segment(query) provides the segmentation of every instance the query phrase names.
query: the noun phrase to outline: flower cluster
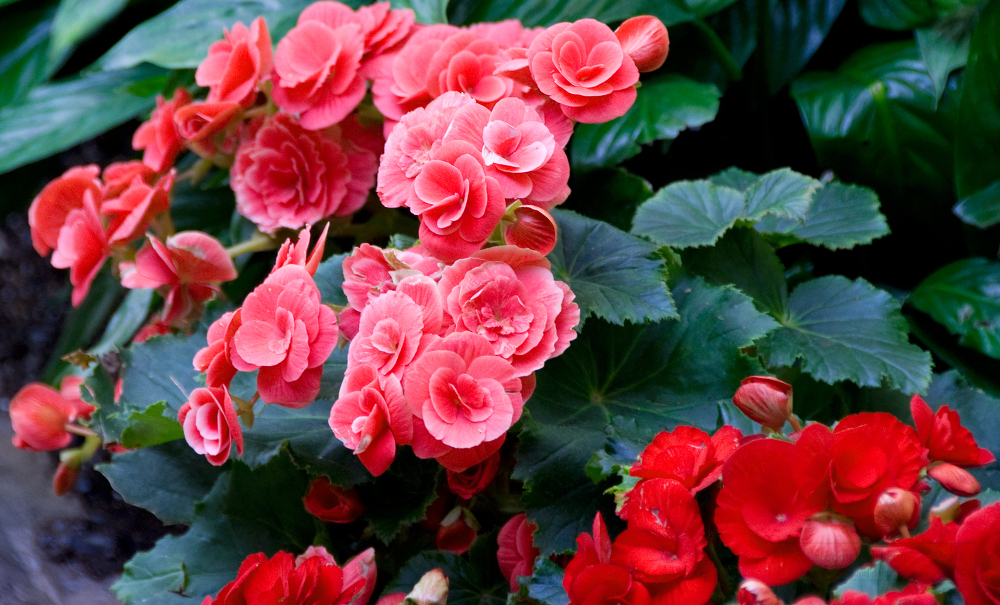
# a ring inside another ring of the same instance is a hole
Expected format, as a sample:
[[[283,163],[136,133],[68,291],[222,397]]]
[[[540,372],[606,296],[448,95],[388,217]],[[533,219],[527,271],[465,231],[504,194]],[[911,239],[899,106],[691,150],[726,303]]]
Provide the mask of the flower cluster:
[[[534,387],[534,371],[568,347],[581,314],[567,285],[554,279],[547,260],[537,252],[508,245],[484,249],[447,267],[420,246],[402,251],[363,245],[344,261],[344,290],[350,306],[341,313],[341,327],[351,339],[346,375],[329,417],[334,434],[376,475],[385,471],[394,459],[397,445],[410,444],[418,458],[435,458],[450,471],[461,472],[488,459],[503,443],[509,428],[520,418],[524,404]]]

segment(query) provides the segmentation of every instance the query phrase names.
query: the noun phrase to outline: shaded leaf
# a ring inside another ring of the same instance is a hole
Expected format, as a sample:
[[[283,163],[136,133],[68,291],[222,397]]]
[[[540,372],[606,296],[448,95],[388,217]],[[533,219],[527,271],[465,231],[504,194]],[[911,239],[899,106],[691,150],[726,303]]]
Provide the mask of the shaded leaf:
[[[138,289],[129,291],[122,303],[111,317],[99,342],[89,349],[89,353],[93,355],[99,355],[123,346],[129,342],[133,336],[142,326],[151,309],[154,298],[154,289]]]
[[[184,438],[183,430],[177,419],[177,414],[170,410],[164,402],[159,402],[138,413],[131,413],[126,421],[128,425],[121,434],[121,445],[127,448],[141,448],[157,445]]]
[[[762,175],[744,192],[746,199],[745,219],[757,221],[767,215],[802,220],[812,200],[812,195],[820,186],[819,181],[786,168],[782,168]]]
[[[758,9],[758,19],[766,16],[770,21],[757,23],[758,36],[757,51],[762,54],[766,80],[769,94],[774,95],[796,76],[818,49],[845,5],[847,0],[758,0],[766,4]]]
[[[960,200],[953,209],[955,214],[966,223],[985,229],[1000,222],[1000,180],[997,180],[984,188]]]
[[[72,48],[95,33],[122,11],[128,3],[128,0],[61,0],[53,22],[49,50],[49,58],[54,62],[60,62]]]
[[[321,263],[318,268],[314,278],[321,295],[321,300],[325,303],[329,303],[340,306],[347,306],[347,300],[342,288],[344,280],[342,265],[344,260],[349,255],[345,253],[332,256]]]
[[[563,585],[564,570],[549,559],[544,557],[538,557],[535,562],[532,575],[520,579],[521,585],[527,587],[529,598],[546,605],[568,605],[569,598]]]
[[[893,30],[904,30],[933,24],[936,19],[953,11],[963,4],[963,0],[860,0],[859,5],[861,15],[865,22],[875,27]]]
[[[436,497],[436,480],[440,467],[435,460],[418,460],[409,448],[399,448],[395,460],[388,470],[368,484],[358,486],[357,490],[365,505],[365,519],[369,521],[377,537],[388,545],[401,529],[425,518],[426,510]]]
[[[934,87],[936,96],[939,100],[945,89],[949,75],[954,70],[965,66],[968,57],[971,38],[971,29],[963,28],[956,32],[935,27],[915,30],[915,37],[921,56]]]
[[[480,22],[495,22],[513,18],[520,20],[527,27],[546,26],[565,21],[573,21],[584,18],[591,18],[607,23],[622,21],[635,15],[650,14],[658,17],[668,26],[694,19],[696,9],[708,14],[729,5],[732,0],[689,0],[689,4],[681,0],[660,1],[651,0],[572,0],[556,3],[540,0],[452,0],[455,9],[452,21],[456,23],[469,24]]]
[[[83,302],[78,306],[70,310],[62,325],[61,332],[45,370],[43,380],[53,384],[61,373],[68,368],[68,364],[61,360],[62,355],[86,348],[96,339],[119,304],[124,290],[117,279],[111,274],[110,267],[105,266],[98,274]]]
[[[0,42],[0,107],[21,101],[31,88],[49,78],[56,71],[48,58],[48,51],[53,19],[56,11],[54,1],[38,3],[30,8],[26,5],[12,9],[3,19],[4,35]]]
[[[427,25],[448,22],[447,13],[448,0],[392,0],[392,4],[393,8],[409,9],[413,10],[416,16],[416,21]]]
[[[510,587],[499,571],[499,567],[496,561],[496,539],[492,536],[480,536],[470,549],[469,560],[455,554],[441,551],[423,551],[409,560],[383,591],[383,595],[397,592],[408,593],[424,574],[432,569],[439,568],[449,580],[448,605],[504,605]]]
[[[632,219],[638,205],[653,195],[652,187],[647,180],[620,167],[571,174],[571,184],[572,192],[564,207],[571,208],[577,213],[606,222],[624,231],[628,231],[632,223]]]
[[[904,582],[894,570],[884,561],[876,561],[873,566],[860,567],[842,583],[833,589],[833,594],[840,598],[846,590],[852,590],[866,594],[874,598],[893,590],[901,589]]]

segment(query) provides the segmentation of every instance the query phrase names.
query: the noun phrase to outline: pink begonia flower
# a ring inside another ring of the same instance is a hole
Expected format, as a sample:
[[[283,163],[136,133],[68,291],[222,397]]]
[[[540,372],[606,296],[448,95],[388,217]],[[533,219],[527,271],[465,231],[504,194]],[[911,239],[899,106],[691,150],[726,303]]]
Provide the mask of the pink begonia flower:
[[[265,80],[272,70],[274,63],[270,37],[266,23],[262,17],[257,17],[249,28],[238,22],[233,26],[232,31],[224,30],[225,39],[213,43],[209,48],[209,53],[199,66],[195,74],[196,83],[200,86],[211,88],[207,100],[211,102],[236,102],[246,107],[253,103],[259,82]]]
[[[150,119],[139,126],[133,135],[132,146],[134,150],[144,150],[143,163],[159,173],[165,171],[171,167],[176,156],[183,149],[183,142],[178,133],[174,122],[174,118],[177,111],[191,102],[191,95],[183,88],[177,88],[171,101],[166,103],[162,96],[157,97],[157,106],[152,113]]]
[[[428,91],[428,70],[431,60],[447,38],[461,30],[454,26],[446,24],[435,24],[418,29],[398,52],[390,64],[386,64],[380,72],[375,75],[372,87],[373,101],[377,109],[387,118],[387,122],[399,120],[407,113],[421,107],[428,105],[433,98]]]
[[[211,159],[219,153],[231,153],[235,151],[234,123],[234,118],[239,114],[241,107],[238,103],[230,101],[218,102],[195,102],[181,108],[174,113],[174,120],[177,133],[190,149],[201,157]]]
[[[253,138],[241,143],[231,170],[231,182],[239,211],[266,232],[272,233],[282,227],[298,229],[331,216],[346,216],[357,210],[356,201],[347,202],[352,175],[349,167],[352,162],[342,146],[324,132],[306,130],[290,114],[278,113],[267,120]],[[373,179],[375,170],[373,165],[370,173]]]
[[[425,276],[411,276],[400,282],[396,290],[379,295],[366,306],[360,317],[358,333],[351,341],[348,358],[348,371],[360,365],[374,366],[382,376],[393,375],[401,379],[405,369],[421,351],[437,340],[442,322],[443,303],[435,283]],[[428,318],[428,325],[425,330],[425,314]],[[425,304],[417,304],[414,298]]]
[[[335,436],[357,455],[362,464],[375,476],[382,475],[395,458],[396,446],[410,443],[413,435],[413,415],[405,400],[400,382],[396,376],[380,374],[376,368],[370,365],[360,365],[346,372],[339,397],[330,410],[329,424]]]
[[[163,336],[171,333],[171,325],[156,318],[154,320],[139,329],[132,338],[133,344],[140,344],[155,336]]]
[[[367,200],[368,194],[375,185],[378,166],[378,158],[382,150],[381,141],[381,133],[376,129],[366,128],[358,124],[355,116],[349,116],[339,124],[328,128],[322,131],[341,146],[347,158],[347,169],[351,177],[347,184],[347,190],[338,210],[338,216],[346,216],[362,208]],[[372,151],[372,139],[376,135],[380,140],[376,151]]]
[[[644,15],[630,18],[622,23],[614,32],[626,54],[631,57],[639,71],[643,73],[654,71],[663,65],[668,54],[669,46],[669,39],[667,29],[659,19],[652,16]]]
[[[635,85],[640,74],[631,58],[625,53],[618,39],[607,25],[593,19],[583,19],[572,23],[560,23],[550,27],[533,41],[527,54],[531,72],[540,91],[560,104],[566,116],[579,122],[590,123],[602,123],[624,115],[636,100]]]
[[[548,259],[536,252],[512,246],[498,246],[477,252],[472,257],[460,260],[444,270],[439,287],[445,301],[446,321],[452,320],[456,332],[469,332],[481,335],[490,343],[495,354],[510,361],[520,376],[541,368],[546,360],[561,354],[577,335],[573,329],[580,321],[580,309],[573,301],[575,296],[566,284],[553,278]]]
[[[326,239],[329,229],[329,222],[324,228],[312,254],[307,257],[307,252],[311,237],[311,232],[309,227],[302,229],[297,242],[293,244],[290,238],[286,239],[278,251],[275,264],[271,271],[273,273],[282,267],[289,265],[303,266],[310,275],[314,276],[323,256]]]
[[[72,167],[59,177],[48,183],[34,199],[29,209],[28,216],[33,246],[40,256],[44,256],[57,247],[61,230],[71,211],[84,208],[84,194],[88,192],[93,201],[99,204],[103,198],[101,191],[102,184],[99,179],[100,169],[95,165]]]
[[[170,324],[176,320],[184,322],[193,312],[219,292],[218,283],[233,280],[238,276],[232,261],[225,249],[218,241],[205,233],[194,231],[184,231],[168,237],[165,244],[153,235],[148,235],[148,244],[137,252],[134,262],[123,262],[119,264],[122,284],[129,289],[148,288],[160,288],[164,295],[164,306],[160,321]]]
[[[542,255],[546,255],[553,250],[557,241],[558,227],[553,217],[543,209],[538,207],[529,205],[516,207],[512,212],[508,211],[503,222],[503,237],[506,244],[533,250]],[[508,215],[514,220],[507,222]]]
[[[171,169],[167,174],[158,180],[154,186],[150,186],[138,173],[127,188],[116,198],[104,200],[100,207],[101,213],[110,217],[108,229],[108,238],[111,246],[127,244],[143,235],[151,221],[159,214],[168,210],[170,205],[170,194],[177,169]]]
[[[473,333],[462,332],[452,334],[430,346],[407,370],[404,379],[404,395],[415,416],[431,438],[439,443],[444,453],[451,449],[469,449],[502,439],[510,427],[520,418],[523,406],[522,384],[512,364],[494,354],[492,345],[483,337]],[[421,447],[414,441],[414,450],[418,457],[426,457],[432,448]],[[494,453],[490,451],[483,459]]]
[[[227,312],[211,324],[207,333],[207,346],[199,350],[193,358],[193,366],[199,372],[206,374],[205,383],[210,387],[229,386],[237,371],[232,364],[231,357],[232,339],[237,329],[242,325],[241,310],[233,312]]]
[[[447,92],[424,108],[418,108],[404,115],[394,127],[386,141],[384,151],[379,165],[376,191],[383,205],[390,208],[406,206],[413,194],[413,182],[441,145],[456,113],[462,106],[477,105],[469,95],[456,92]]]
[[[337,2],[320,2],[312,5],[300,14],[297,25],[279,42],[275,56],[272,94],[276,104],[285,111],[299,114],[304,128],[318,130],[340,122],[358,106],[366,91],[365,81],[360,72],[360,65],[364,49],[364,37],[359,24],[353,22],[353,10]]]
[[[499,100],[492,111],[478,104],[465,105],[455,113],[452,124],[443,140],[444,144],[454,141],[464,141],[481,150],[488,175],[496,179],[508,200],[519,199],[525,203],[538,205],[550,210],[554,200],[562,201],[568,196],[569,162],[563,149],[557,146],[554,137],[535,110],[516,97]]]
[[[118,197],[131,186],[132,182],[138,177],[141,181],[150,186],[154,186],[160,178],[160,174],[152,168],[140,161],[129,161],[109,164],[104,170],[101,177],[103,181],[102,192],[104,200],[110,200]]]
[[[10,401],[9,412],[14,433],[11,441],[17,448],[38,451],[61,449],[69,445],[73,437],[65,428],[78,417],[78,408],[50,386],[39,383],[31,383],[20,389]]]
[[[232,364],[237,370],[247,372],[259,369],[257,384],[261,398],[266,402],[300,409],[310,404],[318,395],[323,365],[337,343],[338,331],[335,312],[321,302],[320,293],[312,277],[304,268],[296,265],[288,265],[272,273],[245,300],[241,309],[241,325],[234,334],[230,354]]]
[[[81,386],[85,386],[85,382],[83,378],[75,375],[67,375],[61,380],[59,392],[61,396],[72,404],[76,409],[76,416],[81,419],[89,420],[91,415],[97,408],[93,405],[89,404],[82,400],[81,395]]]
[[[533,572],[533,565],[540,552],[538,548],[534,546],[532,536],[537,529],[537,525],[528,521],[526,514],[522,513],[511,518],[501,529],[497,538],[498,546],[497,558],[500,569],[504,576],[509,582],[512,592],[518,592],[518,578],[522,576],[531,576]]]
[[[437,258],[449,262],[468,256],[482,248],[504,213],[506,207],[502,190],[498,182],[486,173],[480,150],[462,141],[455,141],[442,146],[420,172],[415,180],[409,208],[422,221],[419,230],[420,242]]]
[[[343,567],[343,583],[344,589],[343,594],[350,595],[347,599],[342,597],[335,602],[344,605],[350,605],[354,604],[361,605],[367,604],[374,591],[377,575],[377,570],[375,562],[375,552],[373,548],[369,548],[357,555],[346,563]]]
[[[178,411],[178,420],[183,428],[185,439],[192,449],[200,455],[204,455],[213,466],[220,466],[226,462],[229,457],[231,446],[235,442],[238,456],[243,454],[243,435],[232,400],[226,386],[220,387],[197,388],[191,391],[188,401]]]
[[[363,50],[360,70],[363,77],[372,78],[383,66],[380,60],[401,48],[412,31],[415,20],[414,12],[409,9],[392,9],[389,2],[379,2],[359,7],[356,12],[346,5],[336,1],[320,1],[312,4],[304,10],[299,19],[300,24],[305,20],[317,20],[332,28],[351,23],[358,25],[360,34],[363,40]]]
[[[55,268],[70,268],[70,279],[73,289],[71,298],[73,306],[78,306],[85,298],[92,282],[110,254],[110,245],[92,191],[88,189],[83,194],[83,206],[70,211],[59,233],[58,241],[51,262]]]
[[[470,31],[460,31],[447,38],[431,58],[427,68],[427,90],[431,97],[436,98],[448,91],[456,91],[468,94],[479,103],[490,107],[500,99],[509,96],[513,93],[513,81],[505,77],[494,74],[496,67],[506,60],[498,43],[484,38]]]

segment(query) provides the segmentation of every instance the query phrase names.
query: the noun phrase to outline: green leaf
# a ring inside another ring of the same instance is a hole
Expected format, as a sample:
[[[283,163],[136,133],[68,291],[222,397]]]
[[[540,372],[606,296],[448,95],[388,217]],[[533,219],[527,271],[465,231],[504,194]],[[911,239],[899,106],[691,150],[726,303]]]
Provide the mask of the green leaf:
[[[969,52],[971,37],[971,29],[963,27],[956,31],[939,27],[915,30],[915,37],[922,59],[931,78],[937,100],[944,92],[948,78],[951,72],[966,65]]]
[[[560,236],[553,251],[548,255],[555,277],[566,282],[576,295],[576,303],[580,306],[582,319],[592,314],[619,325],[625,321],[638,322],[676,317],[676,310],[665,283],[663,258],[656,256],[657,247],[601,221],[584,217],[570,211],[555,209],[552,213],[557,222]]]
[[[294,26],[299,14],[310,4],[310,0],[232,0],[221,3],[216,0],[182,0],[172,7],[133,29],[94,65],[99,69],[110,70],[132,67],[145,62],[168,68],[195,68],[206,57],[211,43],[222,38],[224,28],[231,29],[237,21],[247,26],[258,16],[266,20],[272,41],[277,42]]]
[[[964,4],[974,4],[974,2],[959,0],[860,0],[859,5],[861,15],[865,22],[875,27],[893,30],[903,30],[932,25],[938,18],[953,12]]]
[[[240,565],[245,556],[261,551],[270,556],[279,550],[300,554],[311,543],[315,533],[315,524],[300,502],[307,488],[307,477],[295,468],[288,456],[280,456],[253,472],[244,465],[236,463],[218,479],[203,504],[198,506],[191,527],[181,536],[169,535],[160,539],[152,550],[136,554],[125,566],[122,576],[111,588],[126,605],[177,605],[201,601],[203,597],[216,594],[225,584],[235,579]]]
[[[661,189],[638,209],[633,220],[632,233],[649,237],[659,244],[684,248],[714,244],[723,233],[741,219],[756,221],[768,215],[801,220],[810,205],[813,194],[820,185],[819,181],[784,168],[758,176],[735,169],[730,169],[708,180],[676,182]]]
[[[972,200],[962,199],[967,209],[958,215],[964,219],[963,214],[983,217],[985,208],[991,208],[993,215],[1000,213],[996,208],[1000,205],[1000,194],[996,183],[1000,180],[1000,79],[996,78],[1000,70],[1000,0],[991,0],[983,10],[973,34],[962,86],[955,143],[955,171],[956,189],[959,199],[977,195]],[[974,223],[983,226],[994,222],[981,220]]]
[[[167,83],[168,72],[152,66],[145,65],[132,69],[89,74],[36,87],[21,102],[0,109],[0,173],[4,172],[71,147],[93,137],[138,115],[153,105],[156,96]]]
[[[97,410],[92,413],[89,426],[97,432],[105,443],[120,441],[123,432],[127,427],[127,418],[129,413],[120,402],[115,401],[115,382],[103,365],[97,364],[90,375],[85,380],[87,389],[81,389],[81,395],[84,401],[96,406]]]
[[[345,253],[332,256],[320,264],[314,277],[316,283],[320,291],[321,299],[324,303],[329,303],[340,306],[346,306],[348,302],[342,288],[344,279],[342,263],[350,255]]]
[[[37,4],[29,8],[27,4],[7,11],[3,18],[4,35],[0,43],[0,108],[19,101],[35,86],[50,77],[55,70],[48,60],[49,36],[55,11],[54,3],[50,1]]]
[[[902,42],[868,46],[846,60],[836,72],[809,72],[793,83],[791,90],[821,166],[831,169],[846,181],[863,183],[875,189],[883,200],[888,198],[906,203],[907,213],[930,212],[941,199],[953,200],[951,167],[954,160],[953,139],[956,95],[946,92],[939,107],[933,83],[914,43]]]
[[[652,187],[647,180],[620,167],[571,174],[571,186],[572,192],[564,206],[580,214],[606,222],[624,231],[630,229],[636,208],[653,194]]]
[[[544,0],[453,0],[454,13],[452,23],[470,24],[480,22],[496,22],[508,19],[519,19],[526,27],[546,26],[565,21],[573,21],[584,18],[591,18],[607,23],[619,22],[636,15],[647,14],[656,16],[668,26],[692,20],[697,16],[704,16],[731,4],[731,0],[670,0],[666,1],[652,0],[569,0],[562,2],[552,2]],[[696,15],[694,11],[699,11],[704,14]]]
[[[941,359],[949,366],[959,371],[971,384],[996,398],[1000,398],[1000,361],[989,357],[975,350],[960,345],[955,337],[942,325],[926,314],[918,311],[911,305],[906,305],[903,310],[913,335],[937,357]]]
[[[942,324],[953,334],[961,336],[961,344],[979,351],[994,358],[1000,359],[1000,262],[983,258],[971,258],[955,262],[933,273],[916,287],[907,301]]]
[[[147,408],[140,413],[132,413],[127,419],[128,427],[122,432],[121,445],[127,448],[139,448],[157,445],[184,438],[183,430],[177,419],[177,414],[168,408],[165,403],[160,402]]]
[[[222,471],[194,452],[184,440],[178,440],[115,455],[112,462],[98,465],[98,470],[107,477],[113,488],[129,503],[150,511],[166,524],[191,524],[194,518],[196,503],[205,498]]]
[[[681,281],[672,291],[681,317],[676,321],[618,327],[599,320],[590,320],[579,337],[561,357],[549,361],[539,373],[536,391],[526,406],[530,417],[521,433],[514,478],[525,481],[524,501],[530,518],[539,525],[534,541],[544,554],[572,550],[576,535],[589,529],[601,491],[584,472],[593,453],[604,448],[605,430],[615,416],[633,418],[651,438],[657,431],[687,423],[714,431],[718,415],[716,400],[730,396],[744,377],[761,370],[754,361],[739,352],[778,324],[756,311],[748,298],[731,287],[713,287],[697,279]]]
[[[448,0],[392,0],[392,8],[410,9],[414,11],[417,22],[429,25],[448,22],[447,14]]]
[[[866,244],[889,233],[886,219],[879,210],[879,201],[875,192],[868,188],[836,182],[832,182],[817,190],[802,222],[774,217],[765,217],[755,225],[756,229],[764,233],[788,236],[793,241],[801,241],[835,250],[852,248],[859,244]]]
[[[398,592],[409,593],[424,574],[433,569],[439,568],[449,580],[448,605],[505,605],[510,586],[499,572],[499,566],[496,561],[496,540],[494,536],[480,536],[469,550],[469,560],[455,554],[439,551],[424,551],[411,558],[383,591],[383,595]]]
[[[758,51],[762,56],[765,77],[769,93],[773,96],[795,77],[818,49],[845,5],[847,0],[759,0],[762,4],[758,9]]]
[[[866,594],[874,598],[884,594],[892,590],[902,588],[902,583],[900,577],[885,561],[876,561],[873,566],[860,567],[846,580],[833,589],[834,594],[839,600],[845,591],[850,590]]]
[[[641,152],[640,145],[663,139],[674,139],[684,129],[703,125],[713,120],[717,114],[721,93],[715,85],[700,83],[675,74],[664,74],[642,82],[635,103],[625,115],[602,124],[577,124],[570,146],[570,155],[573,171],[580,171],[615,165]]]
[[[885,378],[893,386],[905,392],[925,392],[931,377],[931,355],[909,343],[906,321],[899,312],[899,304],[887,293],[860,279],[853,281],[841,276],[827,276],[800,284],[791,294],[787,308],[780,318],[781,326],[758,344],[758,351],[768,367],[792,366],[801,358],[801,368],[817,379],[831,384],[840,380],[849,380],[863,386],[880,386]]]
[[[89,353],[93,355],[99,355],[123,346],[127,343],[144,323],[150,311],[154,298],[154,289],[138,289],[129,291],[119,307],[111,317],[99,342],[89,349]]]
[[[204,189],[194,186],[186,179],[175,183],[171,193],[171,201],[170,214],[177,231],[190,230],[198,230],[210,234],[225,245],[232,245],[242,240],[233,240],[231,229],[232,218],[235,210],[235,197],[230,187],[219,187]]]
[[[569,598],[563,585],[564,570],[549,559],[544,557],[538,557],[535,562],[532,576],[520,579],[522,584],[528,587],[528,596],[538,602],[547,605],[568,605]]]
[[[121,352],[121,359],[124,366],[122,377],[123,386],[121,400],[124,404],[140,412],[157,403],[162,402],[173,411],[174,417],[194,389],[205,385],[196,379],[199,374],[192,364],[193,356],[207,344],[206,328],[190,336],[170,335],[152,338],[142,343],[134,344]]]
[[[389,469],[369,483],[356,487],[365,505],[365,518],[369,521],[376,536],[388,545],[401,529],[425,518],[427,508],[436,498],[436,480],[440,467],[434,460],[418,460],[410,448],[398,449],[396,457]]]
[[[98,274],[83,302],[69,312],[62,326],[62,331],[44,373],[44,382],[54,383],[58,377],[69,365],[60,359],[65,354],[88,347],[98,335],[120,302],[124,290],[117,279],[111,274],[110,267],[105,266]]]
[[[128,3],[128,0],[61,0],[52,26],[51,41],[49,48],[49,58],[54,62],[59,62],[75,46],[95,33],[120,13]]]
[[[984,188],[960,200],[953,209],[955,214],[966,223],[985,229],[1000,222],[1000,180],[997,180]]]

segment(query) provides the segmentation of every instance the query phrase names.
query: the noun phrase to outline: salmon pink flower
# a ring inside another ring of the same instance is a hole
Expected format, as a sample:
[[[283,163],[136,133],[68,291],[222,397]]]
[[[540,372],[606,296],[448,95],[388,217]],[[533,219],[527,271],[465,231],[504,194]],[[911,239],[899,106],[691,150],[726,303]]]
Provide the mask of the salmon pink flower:
[[[791,479],[789,470],[795,447],[789,442],[773,439],[759,439],[747,443],[736,450],[723,466],[722,489],[718,495],[715,522],[722,540],[739,558],[740,573],[747,578],[752,578],[773,586],[791,582],[806,573],[814,565],[801,550],[799,536],[806,519],[825,508],[825,494],[802,492]]]
[[[232,337],[241,324],[241,310],[233,312],[227,312],[211,324],[207,333],[207,346],[199,350],[194,357],[193,364],[196,370],[206,374],[206,386],[211,387],[228,386],[237,372],[231,361]]]
[[[39,383],[31,383],[17,392],[10,402],[9,411],[14,434],[12,441],[15,446],[24,449],[39,451],[60,449],[68,446],[73,437],[65,428],[78,417],[78,408],[58,392],[46,385]]]
[[[453,34],[444,41],[431,58],[427,68],[427,90],[431,97],[437,98],[447,91],[456,91],[468,94],[479,103],[490,107],[500,99],[509,96],[513,93],[513,81],[503,76],[495,75],[496,67],[506,59],[497,42],[482,37],[475,32],[464,30]]]
[[[548,260],[536,252],[510,246],[499,246],[474,253],[470,258],[461,259],[443,271],[439,287],[446,306],[446,329],[479,334],[490,342],[495,354],[510,361],[519,375],[525,375],[542,367],[545,361],[562,353],[576,336],[574,328],[579,322],[579,307],[573,302],[574,294],[564,283],[553,279]]]
[[[324,228],[318,241],[311,255],[307,256],[308,249],[312,233],[308,227],[300,231],[297,242],[293,244],[290,238],[286,239],[278,251],[276,261],[271,273],[287,265],[297,265],[305,268],[310,275],[314,276],[323,256],[326,239],[329,229],[329,222]]]
[[[414,359],[420,351],[439,338],[435,332],[425,333],[422,308],[400,289],[377,296],[368,304],[361,315],[358,334],[351,342],[348,359],[348,370],[361,365],[370,365],[376,368],[380,375],[401,378],[405,369]],[[442,310],[440,296],[430,279],[420,276],[429,283],[429,292],[434,298],[433,305],[439,318]],[[436,323],[440,328],[440,319]]]
[[[149,242],[136,255],[135,262],[124,262],[120,264],[123,285],[127,288],[160,288],[164,294],[164,307],[161,318],[164,323],[180,322],[186,323],[202,304],[211,299],[219,290],[217,283],[236,279],[237,273],[232,261],[223,246],[215,239],[204,233],[193,231],[184,231],[168,237],[165,244],[152,234],[148,236]]]
[[[449,490],[463,500],[469,500],[487,488],[496,475],[500,464],[500,453],[496,452],[484,461],[461,472],[447,471],[446,476]]]
[[[130,187],[137,177],[146,185],[155,186],[161,175],[152,168],[140,161],[114,162],[105,168],[102,174],[103,185],[102,190],[102,199],[109,200],[117,198]]]
[[[76,416],[81,419],[85,420],[89,420],[91,415],[96,409],[96,407],[83,401],[81,397],[81,387],[86,388],[84,379],[78,376],[72,375],[67,375],[61,380],[59,392],[61,396],[72,404],[76,409]]]
[[[350,167],[352,162],[342,145],[326,133],[304,129],[293,116],[279,112],[268,119],[256,133],[255,138],[241,142],[230,173],[239,211],[266,232],[271,233],[282,227],[298,229],[331,216],[346,216],[358,209],[357,201],[346,202],[353,177]],[[364,176],[374,179],[375,170],[373,155],[370,174]]]
[[[334,311],[321,303],[320,293],[312,277],[304,268],[296,265],[288,265],[272,273],[245,300],[241,309],[241,325],[234,334],[230,353],[233,366],[238,370],[247,372],[259,369],[257,384],[261,398],[266,402],[293,408],[303,408],[315,399],[319,391],[323,365],[337,343],[338,330]]]
[[[885,561],[896,572],[909,580],[933,584],[954,576],[956,539],[959,528],[958,523],[943,523],[940,518],[931,516],[929,529],[911,538],[895,539],[886,546],[871,547],[873,559]]]
[[[366,91],[365,82],[360,72],[360,65],[364,51],[365,41],[360,25],[352,21],[353,11],[341,4],[333,2],[321,2],[312,5],[301,13],[297,24],[278,44],[274,59],[273,96],[276,104],[287,112],[299,114],[304,128],[318,130],[340,122],[360,103]],[[343,10],[334,9],[339,5]]]
[[[417,29],[395,56],[391,63],[386,63],[379,72],[375,74],[372,90],[374,104],[382,114],[388,118],[387,123],[400,120],[404,114],[427,105],[435,98],[428,92],[429,70],[432,59],[448,37],[461,31],[455,26],[444,24],[436,24]]]
[[[60,231],[65,224],[70,211],[84,208],[84,194],[88,193],[93,201],[99,205],[103,198],[101,191],[102,185],[98,177],[100,170],[95,164],[70,168],[59,177],[47,184],[32,202],[28,214],[33,246],[40,256],[44,256],[57,247]]]
[[[545,256],[553,250],[557,242],[558,227],[553,217],[541,207],[521,205],[513,208],[509,207],[501,223],[504,241],[507,245],[511,245],[535,251]]]
[[[70,268],[70,281],[73,286],[72,301],[73,306],[78,306],[85,298],[92,282],[110,254],[110,247],[107,234],[97,208],[96,202],[90,190],[83,192],[83,207],[71,210],[66,217],[65,223],[60,230],[57,244],[51,262],[55,268]]]
[[[356,492],[352,489],[346,490],[332,484],[328,478],[320,477],[312,480],[307,494],[303,498],[303,503],[307,512],[324,522],[333,523],[349,523],[360,517],[363,512],[363,506]]]
[[[226,462],[231,451],[232,444],[236,443],[237,455],[243,455],[243,437],[234,406],[227,388],[223,387],[196,388],[191,392],[188,400],[178,411],[178,420],[183,428],[185,439],[195,452],[205,456],[212,465],[219,466]]]
[[[644,15],[630,18],[622,23],[614,32],[621,44],[623,50],[634,62],[638,70],[643,73],[654,71],[663,65],[668,54],[669,46],[669,39],[667,29],[661,21],[653,16]]]
[[[912,395],[910,407],[921,445],[926,450],[928,459],[932,462],[940,461],[960,466],[982,466],[994,461],[994,456],[989,450],[979,447],[971,432],[961,425],[961,420],[957,412],[949,409],[947,405],[941,406],[933,415],[929,405],[918,395]]]
[[[234,118],[239,114],[241,107],[238,102],[228,101],[217,102],[195,102],[180,108],[173,114],[177,133],[190,149],[203,158],[213,159],[220,152],[230,154],[235,151],[234,137],[230,136],[234,129]]]
[[[639,72],[633,60],[624,50],[619,40],[608,26],[593,19],[584,19],[571,23],[559,23],[550,27],[533,41],[527,54],[532,75],[540,91],[560,104],[565,115],[573,120],[586,123],[602,123],[624,115],[635,101]]]
[[[645,480],[659,478],[677,480],[694,494],[714,484],[721,477],[723,464],[739,445],[742,434],[738,429],[727,425],[722,427],[712,436],[694,427],[682,425],[673,430],[660,432],[640,455],[638,463],[631,467],[630,474]]]
[[[445,261],[453,261],[470,255],[482,248],[502,217],[506,207],[502,190],[498,182],[486,174],[480,151],[463,141],[455,141],[441,147],[419,173],[414,181],[409,209],[421,219],[419,234],[421,242],[435,256]]]
[[[239,22],[233,26],[232,31],[224,30],[225,39],[213,43],[209,48],[209,53],[199,66],[195,74],[197,85],[210,88],[208,102],[234,102],[246,107],[254,101],[258,84],[270,74],[274,63],[270,37],[266,23],[262,17],[257,17],[248,28]]]
[[[568,195],[569,163],[566,155],[535,110],[516,97],[499,100],[491,111],[481,105],[473,104],[461,107],[455,114],[453,122],[442,142],[459,140],[467,142],[481,151],[489,175],[496,179],[508,200],[520,199],[525,203],[538,205],[550,210],[553,200],[563,201]]]
[[[504,576],[508,581],[512,592],[518,592],[518,577],[532,575],[534,563],[540,552],[538,548],[533,545],[532,535],[537,529],[536,525],[528,521],[526,514],[522,513],[511,518],[501,529],[497,538],[498,546],[497,558],[500,569]]]
[[[183,88],[177,88],[171,101],[166,103],[161,95],[157,97],[157,105],[148,121],[141,124],[134,134],[132,142],[133,150],[144,150],[142,162],[160,174],[172,166],[174,159],[183,147],[183,142],[178,133],[174,121],[176,113],[183,107],[191,102],[191,95]]]
[[[365,41],[361,69],[363,75],[371,80],[384,66],[380,64],[400,50],[414,28],[415,14],[411,9],[392,9],[390,2],[376,2],[358,8],[355,14],[355,20],[360,26]]]
[[[373,475],[378,476],[385,472],[394,460],[397,446],[410,443],[413,435],[413,418],[411,410],[404,397],[402,387],[397,377],[380,375],[376,368],[370,365],[361,365],[347,371],[341,387],[340,395],[330,410],[329,424],[335,436],[357,455],[362,463]]]
[[[129,185],[117,198],[105,199],[100,208],[102,213],[110,217],[108,229],[110,243],[112,246],[123,245],[143,236],[148,226],[156,216],[168,210],[170,205],[170,193],[176,173],[176,169],[172,169],[152,186],[138,173]]]

